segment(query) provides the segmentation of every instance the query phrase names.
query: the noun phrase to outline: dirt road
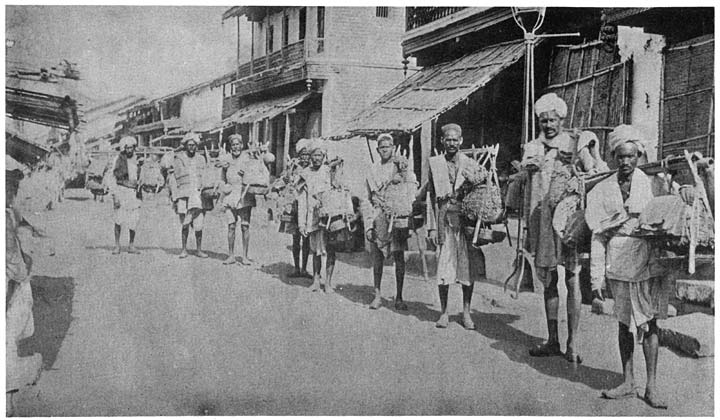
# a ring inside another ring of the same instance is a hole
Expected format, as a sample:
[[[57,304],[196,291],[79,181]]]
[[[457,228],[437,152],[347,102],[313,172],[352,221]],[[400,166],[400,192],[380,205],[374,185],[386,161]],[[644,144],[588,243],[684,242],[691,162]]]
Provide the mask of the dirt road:
[[[490,282],[477,285],[472,314],[478,330],[464,331],[456,314],[446,331],[433,327],[440,310],[434,281],[424,282],[415,267],[405,285],[408,312],[392,310],[394,287],[392,266],[386,266],[383,293],[387,299],[380,311],[367,310],[372,297],[371,275],[364,254],[342,255],[336,269],[337,294],[311,293],[308,280],[287,278],[291,260],[288,235],[277,234],[275,225],[261,226],[255,211],[251,256],[257,260],[255,267],[225,266],[226,232],[220,213],[208,216],[204,244],[212,258],[178,260],[180,228],[169,206],[161,199],[145,201],[137,241],[142,255],[112,255],[111,203],[93,202],[89,192],[68,191],[69,198],[43,217],[56,249],[55,257],[36,250],[35,281],[37,332],[24,347],[26,352],[42,351],[46,366],[37,385],[21,392],[16,399],[18,416],[193,415],[499,415],[712,416],[714,359],[690,359],[661,348],[658,382],[671,409],[655,411],[638,399],[607,401],[599,398],[600,389],[617,385],[621,379],[614,319],[593,314],[583,305],[580,348],[585,363],[575,368],[561,358],[530,358],[526,350],[545,336],[541,294],[524,293],[514,301],[498,285],[510,266],[513,253],[506,243],[487,248]],[[450,313],[460,314],[461,289],[450,289]],[[639,385],[643,385],[645,367],[639,345],[634,356]]]

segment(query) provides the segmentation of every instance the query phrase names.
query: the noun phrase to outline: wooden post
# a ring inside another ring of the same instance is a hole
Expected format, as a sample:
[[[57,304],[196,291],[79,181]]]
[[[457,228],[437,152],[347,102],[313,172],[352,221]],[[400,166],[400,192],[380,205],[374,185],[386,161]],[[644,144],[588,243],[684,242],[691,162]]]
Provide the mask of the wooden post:
[[[420,133],[421,153],[421,185],[424,185],[428,180],[429,169],[428,162],[431,155],[432,145],[432,137],[431,133],[432,129],[432,121],[427,121],[422,124]]]
[[[255,40],[255,35],[254,37],[255,29],[255,22],[251,20],[251,47],[250,68],[250,74],[254,74],[254,60]]]
[[[270,18],[270,8],[266,6],[266,20],[265,29],[266,27],[265,36],[265,62],[266,60],[265,70],[268,70],[270,67],[270,51],[269,44],[270,38],[269,40]]]
[[[240,15],[236,16],[237,30],[236,61],[236,80],[240,78]]]
[[[278,173],[281,173],[284,168],[285,163],[289,162],[290,138],[291,125],[290,122],[290,114],[295,111],[294,110],[288,110],[285,114],[285,124],[284,143],[282,163],[280,165]],[[276,160],[280,160],[278,156]]]

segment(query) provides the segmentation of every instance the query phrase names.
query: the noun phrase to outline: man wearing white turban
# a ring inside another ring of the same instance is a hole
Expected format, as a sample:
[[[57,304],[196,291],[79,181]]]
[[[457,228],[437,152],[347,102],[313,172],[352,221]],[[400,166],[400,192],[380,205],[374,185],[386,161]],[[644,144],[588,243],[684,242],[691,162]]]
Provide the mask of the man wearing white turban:
[[[302,174],[304,182],[301,188],[298,200],[298,223],[301,236],[309,238],[309,248],[313,255],[313,280],[312,291],[320,291],[321,281],[322,256],[326,256],[326,272],[327,282],[324,286],[326,293],[333,291],[331,280],[335,262],[335,250],[327,246],[327,231],[321,226],[318,211],[320,204],[319,198],[320,194],[331,189],[331,176],[329,166],[324,164],[326,154],[323,140],[312,140],[308,148],[310,152],[310,165]]]
[[[183,150],[175,154],[172,167],[168,171],[168,178],[175,209],[181,224],[181,243],[182,247],[179,258],[186,258],[188,254],[186,248],[191,224],[195,233],[197,251],[196,256],[200,258],[208,258],[207,254],[202,251],[203,224],[205,213],[201,199],[202,177],[202,172],[207,163],[205,157],[196,153],[200,137],[194,133],[190,133],[182,139]]]
[[[281,176],[276,182],[273,189],[279,192],[284,197],[285,207],[284,212],[281,216],[281,221],[279,229],[280,232],[288,233],[292,235],[292,253],[294,265],[294,271],[288,277],[304,277],[309,278],[313,277],[307,271],[307,264],[309,256],[309,238],[301,236],[298,226],[298,192],[301,178],[300,174],[310,165],[310,152],[309,150],[310,140],[304,138],[298,140],[295,145],[296,158],[292,159]]]
[[[120,254],[120,238],[123,224],[129,230],[129,241],[128,254],[140,254],[134,246],[136,231],[140,216],[141,201],[139,197],[141,193],[139,182],[140,174],[140,166],[135,151],[137,143],[135,137],[127,136],[120,139],[120,154],[115,160],[112,173],[114,181],[111,186],[114,211],[113,215],[114,223],[115,247],[112,254]]]
[[[639,132],[630,126],[619,126],[610,135],[610,147],[618,166],[617,173],[598,183],[587,195],[586,221],[592,232],[591,249],[591,281],[594,298],[603,300],[602,290],[605,283],[609,286],[615,299],[614,314],[618,321],[618,342],[624,379],[623,383],[616,388],[602,391],[601,396],[608,399],[632,398],[636,394],[633,369],[634,335],[642,343],[647,373],[646,392],[638,395],[654,408],[668,408],[658,395],[656,381],[658,350],[658,328],[656,320],[667,317],[667,295],[673,288],[657,273],[651,271],[651,259],[654,252],[647,240],[631,235],[638,222],[639,215],[652,199],[653,195],[649,177],[637,167],[642,151]]]

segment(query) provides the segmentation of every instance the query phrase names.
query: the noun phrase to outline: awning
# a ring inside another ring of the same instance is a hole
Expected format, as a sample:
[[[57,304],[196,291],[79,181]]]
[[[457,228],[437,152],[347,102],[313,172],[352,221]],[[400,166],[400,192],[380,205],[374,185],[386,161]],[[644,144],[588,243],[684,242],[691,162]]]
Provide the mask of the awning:
[[[310,96],[313,92],[303,92],[295,94],[254,103],[240,109],[230,116],[223,120],[223,125],[227,122],[232,123],[245,124],[263,120],[268,118],[272,118],[296,106],[301,103]]]
[[[410,77],[394,88],[348,122],[348,131],[357,134],[367,134],[388,131],[399,131],[410,132],[420,127],[424,122],[432,119],[455,106],[489,82],[504,69],[521,59],[524,54],[524,41],[513,41],[484,48],[452,61],[425,68]]]
[[[50,95],[38,92],[6,87],[6,116],[18,120],[31,122],[37,124],[69,130],[74,130],[79,123],[77,111],[77,103],[69,96],[62,97]]]

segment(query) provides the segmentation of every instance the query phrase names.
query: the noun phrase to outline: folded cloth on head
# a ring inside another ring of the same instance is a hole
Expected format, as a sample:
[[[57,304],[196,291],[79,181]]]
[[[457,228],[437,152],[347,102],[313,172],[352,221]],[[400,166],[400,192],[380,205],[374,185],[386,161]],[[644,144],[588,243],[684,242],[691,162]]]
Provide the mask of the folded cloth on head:
[[[650,179],[644,172],[636,168],[633,172],[629,198],[624,203],[618,182],[617,175],[613,175],[597,184],[587,195],[586,221],[592,232],[599,233],[621,225],[628,220],[629,214],[640,214],[653,197]]]

